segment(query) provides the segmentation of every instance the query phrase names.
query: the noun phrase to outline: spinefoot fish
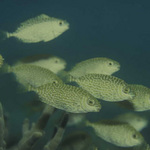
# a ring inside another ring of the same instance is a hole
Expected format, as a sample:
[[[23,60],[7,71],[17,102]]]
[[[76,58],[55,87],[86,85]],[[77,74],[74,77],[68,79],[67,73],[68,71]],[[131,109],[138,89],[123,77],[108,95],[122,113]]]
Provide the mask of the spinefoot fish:
[[[150,110],[150,88],[147,87],[142,85],[135,84],[131,84],[129,85],[131,89],[132,90],[133,90],[135,94],[135,98],[134,96],[133,100],[128,100],[121,102],[119,102],[119,106],[120,104],[121,106],[131,110],[138,111],[145,111]]]
[[[135,130],[135,128],[130,125],[126,123],[118,122],[120,121],[108,120],[100,120],[102,121],[92,123],[88,121],[86,121],[86,126],[89,126],[93,128],[96,135],[101,138],[108,142],[113,144],[117,146],[124,147],[131,147],[139,145],[143,143],[144,142],[144,138],[143,137],[139,132]]]
[[[138,115],[139,114],[133,113],[124,113],[126,114],[121,114],[115,117],[115,118],[113,119],[118,121],[127,123],[134,127],[137,131],[141,131],[142,130],[146,127],[147,127],[148,123],[148,119],[146,117]]]
[[[25,43],[35,43],[43,41],[43,42],[47,42],[51,40],[52,40],[60,35],[64,32],[69,29],[69,24],[68,22],[61,19],[58,19],[53,17],[49,17],[49,16],[45,14],[42,14],[38,16],[27,20],[21,23],[19,28],[14,32],[11,33],[7,32],[2,32],[4,37],[3,38],[3,39],[7,38],[14,37]]]
[[[65,69],[66,67],[66,61],[63,59],[59,57],[48,54],[38,54],[36,55],[28,56],[21,59],[15,63],[15,65],[20,64],[18,65],[25,64],[29,64],[38,66],[48,69],[57,74],[59,72]]]
[[[21,64],[23,65],[18,65],[12,66],[6,65],[5,68],[5,72],[9,73],[13,73],[15,76],[17,81],[25,87],[25,88],[28,87],[29,84],[34,87],[38,87],[44,84],[51,83],[62,83],[63,81],[55,74],[51,71],[45,68],[41,68],[43,67],[27,64]]]
[[[109,58],[101,57],[98,57],[94,58],[88,59],[84,61],[82,61],[80,62],[75,65],[68,73],[75,78],[78,78],[87,74],[95,73],[96,74],[105,74],[110,75],[120,70],[120,66],[119,62],[116,61]]]
[[[56,108],[67,111],[67,112],[78,113],[97,112],[99,112],[101,108],[100,102],[86,91],[81,88],[69,85],[62,83],[49,83],[51,84],[46,84],[41,86],[37,88],[32,88],[34,87],[30,86],[28,88],[29,91],[33,91],[37,93],[40,98],[41,101]]]
[[[102,99],[100,100],[111,101],[122,101],[128,99],[132,100],[135,95],[134,96],[134,91],[131,90],[127,83],[123,80],[114,76],[101,74],[88,74],[78,78],[71,77],[70,80],[75,82],[81,87],[87,91],[92,95],[97,98]]]

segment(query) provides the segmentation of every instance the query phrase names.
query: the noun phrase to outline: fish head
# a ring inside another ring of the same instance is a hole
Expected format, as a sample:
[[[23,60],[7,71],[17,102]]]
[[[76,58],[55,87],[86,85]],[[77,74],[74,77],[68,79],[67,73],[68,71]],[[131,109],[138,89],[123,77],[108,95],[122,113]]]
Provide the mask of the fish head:
[[[45,61],[47,62],[44,64],[44,67],[50,70],[55,73],[59,73],[57,72],[64,70],[66,67],[66,61],[63,59],[55,56],[53,57],[52,57]]]
[[[53,33],[56,38],[58,36],[67,30],[69,29],[69,23],[67,21],[60,19],[55,19],[57,18],[53,19],[52,24],[51,24],[53,28]]]
[[[119,84],[121,85],[119,87],[118,85],[118,90],[120,94],[120,95],[122,98],[122,100],[133,100],[135,96],[135,94],[133,90],[131,89],[129,85],[124,82],[123,84],[123,82]]]
[[[126,144],[132,146],[141,145],[144,141],[144,139],[140,132],[136,131],[132,126],[131,130],[129,127],[130,131],[129,129],[127,133],[126,131],[126,136],[127,140],[125,141],[129,144]]]
[[[106,58],[104,59],[102,65],[103,63],[103,68],[106,70],[104,71],[106,75],[107,74],[110,75],[120,70],[120,66],[119,62],[116,61],[108,58]]]
[[[139,131],[140,131],[148,125],[148,119],[144,117],[138,116],[137,116],[131,120],[134,122],[132,123],[136,125],[136,130]]]
[[[39,62],[33,63],[35,64],[47,69],[48,69],[57,74],[58,72],[64,70],[66,67],[66,61],[61,58],[54,56],[52,57],[48,58],[50,59],[42,60]]]
[[[96,98],[91,95],[84,97],[82,101],[81,102],[82,109],[86,111],[87,112],[99,112],[101,108],[101,104],[100,103]]]

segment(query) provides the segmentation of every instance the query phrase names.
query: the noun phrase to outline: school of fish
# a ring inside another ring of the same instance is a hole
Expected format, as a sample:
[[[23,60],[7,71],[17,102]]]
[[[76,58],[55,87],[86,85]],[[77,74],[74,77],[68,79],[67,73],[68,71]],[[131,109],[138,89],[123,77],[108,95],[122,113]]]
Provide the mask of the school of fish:
[[[150,88],[143,85],[133,84],[128,83],[119,77],[114,76],[113,74],[120,70],[120,63],[112,59],[105,57],[99,57],[87,59],[77,63],[70,70],[66,70],[67,64],[65,60],[59,57],[48,54],[37,54],[25,57],[17,61],[12,65],[7,64],[7,60],[3,63],[4,59],[0,53],[0,72],[13,75],[17,83],[22,85],[25,90],[21,92],[35,92],[43,104],[52,106],[53,107],[65,111],[69,114],[69,119],[68,126],[78,126],[79,123],[86,128],[92,128],[92,133],[96,138],[101,139],[118,147],[138,147],[146,143],[141,131],[148,126],[148,118],[139,115],[135,113],[128,113],[120,114],[113,118],[106,120],[102,118],[98,121],[92,122],[87,119],[85,113],[95,113],[97,116],[103,108],[101,101],[109,102],[119,104],[116,106],[121,106],[133,111],[141,111],[139,112],[150,110]],[[69,23],[64,20],[51,17],[45,14],[41,14],[36,17],[27,20],[21,23],[19,27],[13,33],[2,31],[4,39],[14,37],[22,42],[27,43],[47,42],[56,38],[69,29]],[[98,150],[97,146],[94,145],[90,136],[85,132],[77,132],[72,134],[61,143],[62,149],[69,150],[77,149],[80,150]],[[42,107],[39,103],[36,107]],[[147,144],[147,150],[149,149],[149,145]]]

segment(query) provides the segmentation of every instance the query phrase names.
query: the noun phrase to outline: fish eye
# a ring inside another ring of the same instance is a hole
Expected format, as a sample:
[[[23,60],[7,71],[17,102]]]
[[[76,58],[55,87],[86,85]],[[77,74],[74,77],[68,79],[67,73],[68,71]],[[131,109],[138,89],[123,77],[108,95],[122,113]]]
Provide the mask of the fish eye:
[[[95,101],[90,99],[88,99],[88,105],[93,106],[95,103]]]
[[[59,23],[60,26],[63,24],[61,20]]]
[[[109,62],[109,65],[112,66],[114,64],[111,62]]]
[[[55,80],[54,79],[53,84],[57,84],[58,82],[59,81]]]
[[[125,87],[123,90],[124,93],[127,94],[130,92],[130,88],[129,87]]]
[[[58,60],[55,60],[55,63],[58,63]]]
[[[138,137],[138,135],[136,133],[131,136],[135,139],[139,138]]]
[[[142,119],[141,118],[137,118],[137,121],[142,121]]]

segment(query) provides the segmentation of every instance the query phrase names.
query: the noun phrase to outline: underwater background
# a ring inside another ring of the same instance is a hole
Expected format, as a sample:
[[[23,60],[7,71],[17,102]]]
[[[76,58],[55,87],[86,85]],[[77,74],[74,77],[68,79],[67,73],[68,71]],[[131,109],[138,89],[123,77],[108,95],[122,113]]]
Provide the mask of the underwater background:
[[[67,63],[67,71],[76,63],[89,58],[96,57],[107,57],[118,61],[121,65],[121,70],[113,75],[122,79],[131,84],[141,84],[150,87],[150,18],[149,20],[150,12],[150,1],[146,0],[140,1],[142,0],[92,0],[45,0],[0,0],[0,30],[14,32],[20,23],[30,18],[34,17],[43,13],[53,17],[60,18],[66,20],[70,23],[70,29],[52,41],[46,42],[41,42],[32,44],[28,44],[20,42],[14,38],[7,39],[0,42],[0,53],[8,64],[12,64],[19,59],[23,57],[35,54],[52,54],[65,59]],[[21,129],[24,118],[28,117],[31,121],[35,121],[39,117],[40,112],[27,116],[28,108],[24,106],[25,102],[30,101],[32,93],[19,93],[17,87],[17,83],[10,74],[6,75],[0,74],[0,100],[3,106],[4,111],[8,113],[9,130],[9,134],[14,143],[21,137]],[[130,112],[129,110],[119,107],[112,103],[106,102],[102,102],[102,110],[98,113],[88,113],[87,118],[93,121],[101,119],[109,119],[116,115],[126,112]],[[150,124],[142,132],[146,142],[150,144]],[[150,114],[149,110],[144,112],[135,112],[149,118]],[[72,127],[65,132],[70,132],[77,127]],[[46,130],[51,135],[50,129],[51,123]],[[97,143],[99,144],[97,138]]]

